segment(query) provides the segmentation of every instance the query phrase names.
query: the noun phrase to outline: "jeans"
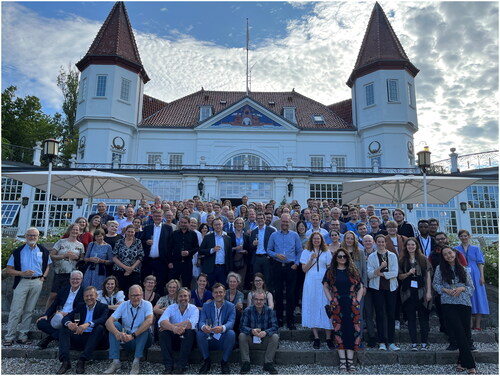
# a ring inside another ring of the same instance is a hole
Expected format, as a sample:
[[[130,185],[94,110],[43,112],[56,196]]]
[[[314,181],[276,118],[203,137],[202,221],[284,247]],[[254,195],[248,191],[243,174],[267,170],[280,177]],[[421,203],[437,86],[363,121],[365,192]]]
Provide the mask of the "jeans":
[[[134,358],[142,358],[144,354],[144,349],[148,348],[152,345],[153,341],[152,335],[149,329],[145,331],[134,339],[128,342],[124,343],[120,343],[116,338],[114,334],[109,333],[109,359],[120,359],[120,345],[128,352],[134,352]],[[122,325],[116,321],[114,323],[116,329],[121,332],[122,330]]]
[[[235,332],[232,330],[228,330],[222,334],[221,338],[218,340],[212,337],[213,338],[207,341],[208,335],[202,331],[200,329],[197,333],[197,341],[198,347],[204,359],[210,358],[209,350],[223,350],[223,355],[222,360],[226,362],[228,361],[232,351],[233,350],[236,337],[235,336]]]

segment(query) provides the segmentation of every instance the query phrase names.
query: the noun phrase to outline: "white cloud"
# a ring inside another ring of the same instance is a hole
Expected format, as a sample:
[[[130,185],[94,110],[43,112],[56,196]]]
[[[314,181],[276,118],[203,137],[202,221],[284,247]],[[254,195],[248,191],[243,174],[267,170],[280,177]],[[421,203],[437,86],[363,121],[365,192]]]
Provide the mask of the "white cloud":
[[[415,137],[415,145],[425,142],[430,146],[434,160],[446,158],[452,145],[461,153],[484,151],[496,148],[498,132],[498,9],[497,3],[381,2],[385,12],[392,15],[390,21],[413,64],[421,70],[416,79],[416,88],[420,130]],[[270,37],[251,49],[252,91],[288,91],[293,89],[327,105],[351,97],[350,90],[345,83],[353,68],[373,6],[371,2],[319,2],[314,4],[313,11],[299,19],[288,21],[286,37]],[[18,3],[3,3],[2,20],[2,67],[5,73],[15,72],[15,82],[4,82],[3,86],[14,84],[19,87],[21,95],[31,94],[42,98],[47,105],[57,108],[63,100],[54,82],[60,67],[77,62],[87,51],[101,24],[71,15],[62,20],[41,18]],[[135,31],[142,60],[151,80],[146,86],[146,93],[163,100],[171,101],[198,90],[203,86],[207,90],[245,90],[245,52],[243,42],[241,48],[228,48],[200,40],[171,29],[167,38]]]

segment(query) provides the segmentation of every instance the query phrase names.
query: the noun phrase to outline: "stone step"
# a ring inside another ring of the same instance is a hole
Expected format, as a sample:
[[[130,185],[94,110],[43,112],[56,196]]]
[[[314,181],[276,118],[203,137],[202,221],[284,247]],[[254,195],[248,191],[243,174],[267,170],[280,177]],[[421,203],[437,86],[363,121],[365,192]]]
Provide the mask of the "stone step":
[[[420,351],[416,352],[410,351],[391,352],[369,349],[356,352],[358,360],[361,365],[413,364],[411,365],[440,364],[456,364],[459,351],[451,352],[443,350],[431,351]],[[279,348],[276,353],[275,361],[277,365],[294,365],[315,364],[327,366],[338,365],[338,353],[327,349],[319,350],[289,350]],[[2,357],[7,358],[57,359],[57,348],[53,347],[43,350],[27,346],[2,347]],[[498,349],[492,350],[473,353],[476,362],[483,363],[498,363]],[[145,358],[149,362],[158,363],[162,362],[161,350],[157,345],[149,349]],[[258,350],[251,353],[251,364],[263,365],[264,360],[264,351]],[[202,362],[201,354],[195,348],[190,355],[190,364],[198,364]],[[108,360],[108,352],[104,350],[94,352],[94,360]],[[211,351],[211,357],[213,364],[221,361],[222,351]],[[229,363],[239,363],[240,359],[239,349],[232,352]],[[80,353],[72,350],[71,355],[72,359],[77,360]],[[121,360],[132,360],[123,351],[121,355]]]
[[[312,342],[313,338],[312,330],[306,329],[291,330],[283,329],[279,331],[281,340],[285,341],[302,342]],[[475,343],[498,343],[498,333],[491,331],[472,331],[472,338]],[[449,342],[446,334],[435,331],[431,331],[428,338],[428,342],[432,344],[444,344]],[[395,332],[395,343],[411,343],[408,331],[407,329],[403,329]],[[33,327],[28,334],[29,339],[38,340],[46,336],[45,334]],[[324,331],[320,331],[320,338],[323,342],[325,340]],[[5,327],[2,331],[2,339],[6,334],[6,330]]]

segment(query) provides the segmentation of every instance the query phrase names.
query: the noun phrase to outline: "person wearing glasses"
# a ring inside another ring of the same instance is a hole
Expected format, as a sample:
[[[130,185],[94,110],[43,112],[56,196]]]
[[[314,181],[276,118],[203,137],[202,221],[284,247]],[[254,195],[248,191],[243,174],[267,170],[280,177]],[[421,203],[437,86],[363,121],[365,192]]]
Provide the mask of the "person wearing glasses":
[[[134,353],[134,358],[131,369],[130,374],[139,374],[140,370],[140,360],[144,354],[144,350],[149,348],[153,342],[153,337],[151,333],[150,328],[153,322],[153,308],[151,303],[143,299],[143,290],[141,286],[136,284],[131,286],[128,291],[129,300],[119,305],[115,312],[110,316],[106,322],[106,327],[109,332],[109,357],[112,361],[111,365],[104,372],[104,374],[114,374],[121,368],[120,355],[120,350],[121,346],[125,351]],[[121,323],[117,322],[121,318]]]
[[[357,351],[361,342],[361,313],[360,302],[363,295],[363,288],[360,275],[349,253],[344,248],[339,248],[334,254],[330,266],[324,275],[323,282],[323,290],[329,302],[330,319],[332,324],[336,342],[336,346],[340,361],[339,370],[344,371],[355,372],[354,359],[354,352]]]

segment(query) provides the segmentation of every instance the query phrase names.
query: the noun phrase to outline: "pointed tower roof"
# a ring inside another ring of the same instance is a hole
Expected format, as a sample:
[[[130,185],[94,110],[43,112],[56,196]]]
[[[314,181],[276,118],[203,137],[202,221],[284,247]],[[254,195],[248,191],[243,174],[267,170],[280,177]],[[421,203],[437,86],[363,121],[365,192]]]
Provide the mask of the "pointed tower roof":
[[[76,65],[81,72],[90,64],[105,64],[117,65],[140,74],[145,84],[149,79],[142,64],[129,18],[124,3],[121,1],[116,2],[85,56]]]
[[[352,87],[356,78],[360,77],[376,70],[383,69],[405,69],[415,77],[419,71],[410,61],[387,18],[381,6],[376,2],[371,15],[355,66],[347,82],[348,87]]]

